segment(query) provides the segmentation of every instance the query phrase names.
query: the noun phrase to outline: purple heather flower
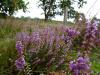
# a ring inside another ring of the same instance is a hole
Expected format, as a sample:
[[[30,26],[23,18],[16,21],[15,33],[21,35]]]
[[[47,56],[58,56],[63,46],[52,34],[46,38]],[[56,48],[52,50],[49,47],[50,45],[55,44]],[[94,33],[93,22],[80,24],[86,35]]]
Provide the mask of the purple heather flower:
[[[66,36],[64,40],[66,44],[70,42],[71,42],[71,37],[67,36]]]
[[[15,64],[18,70],[20,70],[24,69],[25,64],[25,60],[23,56],[19,57],[15,62]]]
[[[38,32],[33,32],[30,38],[30,40],[32,43],[39,44],[41,40],[40,33]]]
[[[98,23],[96,21],[92,24],[94,29],[97,30],[98,30],[97,26],[98,28]]]
[[[74,30],[76,29],[69,28],[65,31],[67,32],[67,36],[72,37],[73,37],[79,34],[81,32]]]
[[[88,25],[87,26],[86,31],[84,37],[83,45],[82,46],[86,49],[88,50],[93,48],[94,47],[95,47],[94,41],[95,43],[97,36],[96,38],[97,30],[98,30],[97,23],[95,21],[93,24],[90,22],[86,24]],[[84,44],[84,42],[85,42],[85,43]],[[86,47],[86,45],[87,45],[87,46]]]
[[[87,58],[79,57],[78,58],[76,61],[71,61],[69,65],[70,69],[73,73],[75,75],[77,75],[78,72],[78,75],[81,75],[81,71],[85,72],[84,73],[90,69],[90,64],[89,66]]]
[[[91,21],[87,19],[86,24],[87,24],[87,28],[89,28],[91,24]]]
[[[80,32],[75,30],[76,29],[68,28],[67,28],[66,32],[67,34],[64,39],[65,43],[68,44],[66,43],[71,43],[72,39],[77,35],[81,33]]]
[[[78,63],[84,63],[85,62],[83,57],[79,57],[77,60]]]
[[[18,52],[19,55],[22,55],[23,53],[24,46],[23,46],[21,41],[17,41],[16,44],[16,48]]]
[[[65,38],[64,34],[62,34],[61,39],[64,40]]]
[[[71,61],[69,65],[70,69],[73,71],[75,68],[76,70],[76,65],[75,61]]]
[[[95,22],[93,24],[89,23],[87,24],[87,28],[86,32],[89,33],[93,34],[92,33],[96,34],[94,33],[98,30],[97,26],[99,25]]]

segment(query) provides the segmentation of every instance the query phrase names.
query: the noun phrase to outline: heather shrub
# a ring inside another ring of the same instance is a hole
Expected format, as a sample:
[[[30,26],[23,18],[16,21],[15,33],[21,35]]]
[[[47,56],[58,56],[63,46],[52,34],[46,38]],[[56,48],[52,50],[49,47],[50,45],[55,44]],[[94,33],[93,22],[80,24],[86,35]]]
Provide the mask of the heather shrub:
[[[81,34],[77,37],[79,38],[77,38],[73,41],[74,45],[72,46],[76,47],[73,49],[76,49],[78,51],[78,55],[77,59],[70,62],[70,68],[72,72],[72,75],[77,75],[78,73],[78,75],[82,74],[85,75],[85,74],[89,75],[93,73],[93,71],[89,69],[91,68],[90,64],[91,66],[90,62],[90,59],[89,59],[92,53],[90,52],[93,52],[94,48],[96,50],[95,48],[98,48],[99,42],[100,44],[99,37],[100,32],[99,34],[98,24],[97,24],[95,20],[92,24],[92,22],[87,22],[87,24],[86,28],[82,31],[81,30]],[[98,39],[98,43],[97,41]],[[93,56],[92,57],[93,59]]]
[[[96,42],[99,39],[98,33],[99,34],[97,23],[94,21],[93,23],[89,22],[87,22],[87,24],[86,28],[82,30],[79,33],[79,31],[72,28],[60,27],[52,28],[48,27],[50,28],[39,29],[36,31],[28,33],[24,32],[18,33],[16,37],[16,41],[17,57],[15,63],[16,69],[19,70],[19,73],[24,74],[24,73],[27,74],[32,75],[44,73],[48,73],[54,71],[61,71],[63,70],[68,75],[72,74],[73,75],[89,75],[92,73],[91,68],[90,60],[89,56],[91,55],[91,50],[96,47],[96,43],[97,43],[98,46],[98,42]]]
[[[59,28],[54,28],[50,29],[52,28],[41,29],[37,31],[30,33],[30,34],[22,32],[23,33],[18,33],[17,35],[17,39],[18,43],[17,41],[16,46],[18,53],[18,59],[16,61],[16,65],[18,70],[23,69],[24,69],[25,62],[24,60],[30,64],[30,69],[31,67],[32,72],[37,72],[35,71],[42,72],[48,72],[62,70],[66,70],[66,56],[68,52],[69,51],[72,44],[72,40],[79,34],[79,32],[71,28],[66,28],[63,27]],[[25,60],[24,58],[25,55]]]

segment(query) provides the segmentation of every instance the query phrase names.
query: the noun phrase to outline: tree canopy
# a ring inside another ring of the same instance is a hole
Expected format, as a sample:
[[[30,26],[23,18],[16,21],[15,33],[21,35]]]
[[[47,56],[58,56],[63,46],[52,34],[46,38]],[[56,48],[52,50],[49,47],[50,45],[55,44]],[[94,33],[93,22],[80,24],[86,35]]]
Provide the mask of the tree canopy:
[[[24,2],[26,1],[22,0],[0,0],[0,13],[4,13],[11,16],[12,15],[16,12],[14,11],[17,11],[21,9],[25,12],[27,8],[27,4],[29,4]]]
[[[45,18],[46,20],[55,16],[56,15],[63,15],[64,14],[64,10],[65,10],[67,6],[68,11],[67,9],[68,13],[67,16],[68,14],[68,18],[75,18],[75,16],[77,12],[75,10],[73,5],[76,3],[77,4],[79,8],[83,6],[86,2],[87,1],[81,0],[38,0],[40,1],[40,5],[39,6],[43,9],[45,16]],[[65,11],[65,13],[66,13],[66,12]]]

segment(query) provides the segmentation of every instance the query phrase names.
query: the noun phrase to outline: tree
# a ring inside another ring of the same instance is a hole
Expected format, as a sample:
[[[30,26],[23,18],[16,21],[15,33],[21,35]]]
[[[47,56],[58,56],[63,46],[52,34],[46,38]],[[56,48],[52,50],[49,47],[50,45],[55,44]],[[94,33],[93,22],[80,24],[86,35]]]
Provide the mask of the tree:
[[[10,16],[14,14],[15,12],[16,11],[17,11],[21,9],[25,12],[27,8],[27,4],[29,3],[26,3],[22,0],[0,0],[0,13],[4,13]]]
[[[73,4],[77,3],[79,8],[83,6],[84,2],[85,3],[87,2],[83,0],[75,0],[77,1],[73,0],[38,0],[40,1],[40,5],[39,5],[43,10],[45,15],[45,19],[46,21],[51,18],[55,16],[56,15],[64,15],[64,24],[68,23],[67,22],[67,18],[75,18],[76,13],[77,13],[74,9],[74,8]],[[58,11],[59,10],[61,11]]]
[[[59,4],[60,8],[61,9],[62,9],[61,13],[62,13],[63,16],[64,14],[64,21],[63,19],[64,24],[67,24],[67,19],[70,18],[75,18],[75,17],[77,13],[74,8],[73,4],[77,3],[77,4],[79,8],[83,6],[85,2],[86,4],[86,1],[82,0],[75,0],[77,1],[73,0],[60,0]]]
[[[45,17],[45,21],[48,21],[46,20],[50,19],[55,16],[57,12],[56,11],[57,5],[56,4],[56,0],[40,0],[40,2],[39,6],[43,9]]]

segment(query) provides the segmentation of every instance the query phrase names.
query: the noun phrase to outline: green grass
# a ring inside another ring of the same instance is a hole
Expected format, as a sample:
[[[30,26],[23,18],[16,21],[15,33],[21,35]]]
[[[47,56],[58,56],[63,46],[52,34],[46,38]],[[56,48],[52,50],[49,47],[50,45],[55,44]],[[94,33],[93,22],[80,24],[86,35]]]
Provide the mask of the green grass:
[[[93,67],[91,67],[94,72],[96,73],[100,73],[100,47],[93,49],[92,53],[91,54],[91,58],[92,64],[91,62],[92,66]]]
[[[98,72],[100,72],[100,60],[99,62],[95,61],[93,62],[92,63],[92,67],[93,71]]]
[[[14,62],[16,58],[16,54],[15,45],[15,40],[11,39],[7,39],[9,38],[5,39],[0,39],[0,75],[11,75],[11,73],[10,73],[13,69],[10,69],[12,65],[13,67],[14,63]],[[11,70],[11,71],[10,71],[10,70]]]
[[[0,75],[12,75],[11,72],[13,69],[11,68],[14,68],[10,66],[14,65],[14,62],[16,58],[16,54],[15,43],[15,37],[16,33],[20,31],[20,28],[15,27],[17,28],[15,28],[11,25],[2,25],[4,26],[0,26]]]
[[[7,37],[11,38],[14,37],[17,32],[20,31],[20,27],[19,29],[15,28],[11,27],[13,26],[7,25],[6,26],[0,27],[0,38],[9,38]]]

